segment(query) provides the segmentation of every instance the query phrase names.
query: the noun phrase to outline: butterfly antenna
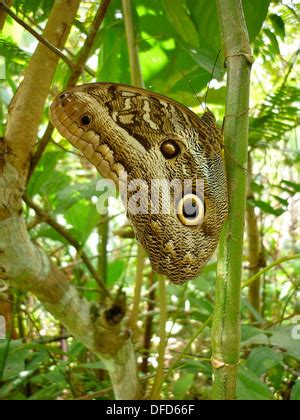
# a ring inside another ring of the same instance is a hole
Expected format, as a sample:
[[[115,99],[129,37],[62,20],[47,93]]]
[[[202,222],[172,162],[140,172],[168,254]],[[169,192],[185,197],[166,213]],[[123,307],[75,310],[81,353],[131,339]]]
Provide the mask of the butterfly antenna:
[[[183,71],[181,71],[182,74],[185,80],[191,89],[194,94],[195,97],[198,101],[203,110],[205,111],[205,107],[204,109],[203,104],[196,92],[190,81],[187,77]]]
[[[213,78],[215,69],[221,52],[221,48],[218,53],[215,61],[214,64],[211,74],[210,79],[208,83],[206,92],[205,97],[204,104],[205,102],[205,109],[206,111],[207,104],[207,100],[210,87],[210,84]]]

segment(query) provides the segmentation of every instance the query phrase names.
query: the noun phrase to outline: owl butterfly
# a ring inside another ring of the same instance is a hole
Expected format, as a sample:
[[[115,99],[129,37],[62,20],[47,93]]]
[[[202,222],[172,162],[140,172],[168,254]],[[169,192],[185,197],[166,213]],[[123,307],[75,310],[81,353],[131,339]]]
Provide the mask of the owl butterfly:
[[[179,284],[196,277],[215,251],[222,225],[227,215],[227,185],[222,150],[222,136],[213,115],[208,109],[200,119],[191,110],[171,99],[146,90],[125,85],[109,83],[94,83],[75,87],[57,97],[51,107],[51,120],[60,133],[79,149],[104,177],[112,179],[118,187],[123,185],[121,194],[127,208],[128,217],[132,224],[138,241],[143,245],[147,252],[154,270],[160,274],[164,274],[173,282]],[[139,186],[134,190],[132,182]],[[131,205],[138,200],[139,206]],[[171,184],[169,190],[164,188]],[[163,184],[162,195],[160,188]]]

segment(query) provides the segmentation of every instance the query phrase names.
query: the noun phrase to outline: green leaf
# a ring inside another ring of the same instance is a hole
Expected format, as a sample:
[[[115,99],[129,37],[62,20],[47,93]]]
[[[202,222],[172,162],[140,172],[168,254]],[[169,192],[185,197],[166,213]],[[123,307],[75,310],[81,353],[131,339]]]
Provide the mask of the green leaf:
[[[298,360],[300,360],[300,343],[299,334],[300,328],[299,324],[291,324],[293,325],[282,326],[273,328],[268,331],[273,334],[272,335],[269,340],[271,345],[276,346],[279,348],[286,350],[288,354],[292,356]]]
[[[270,30],[266,28],[264,31],[265,35],[269,38],[271,45],[271,51],[275,54],[280,55],[280,50],[278,41],[276,35]]]
[[[271,13],[269,16],[270,19],[275,32],[282,40],[283,41],[285,37],[285,25],[283,20],[279,15]]]
[[[268,347],[258,347],[253,349],[248,357],[247,362],[247,367],[251,370],[257,375],[259,376],[264,373],[265,373],[270,369],[282,363],[283,359],[283,355]]]
[[[86,201],[81,201],[74,205],[65,212],[64,215],[68,223],[72,224],[76,231],[72,233],[75,234],[76,238],[83,244],[86,242],[99,220],[99,215],[97,212],[95,205]]]
[[[105,365],[101,361],[97,361],[97,362],[84,363],[79,365],[79,368],[91,369],[95,370],[102,369],[106,369]]]
[[[289,203],[288,204],[288,200],[284,199],[283,198],[273,194],[271,196],[276,199],[279,203],[286,207],[287,207]]]
[[[125,263],[124,260],[116,260],[108,265],[108,286],[111,286],[117,282],[120,278],[122,274],[125,267]]]
[[[106,80],[111,82],[126,83],[130,83],[130,77],[128,55],[127,45],[125,31],[124,21],[116,18],[117,17],[109,15],[106,19],[106,28],[104,29],[103,40],[98,58],[97,75],[97,80]]]
[[[285,138],[287,134],[298,124],[299,118],[299,107],[296,105],[300,94],[299,88],[294,86],[290,86],[284,83],[274,92],[268,94],[260,106],[258,114],[255,118],[250,118],[250,124],[249,141],[250,145],[259,144],[261,148],[261,142],[264,141],[267,147],[269,142],[277,142]]]
[[[37,194],[44,196],[46,191],[49,196],[50,192],[54,193],[58,191],[62,188],[69,182],[70,182],[70,178],[66,174],[56,171],[55,169],[59,161],[64,158],[64,152],[49,152],[44,154],[37,168],[32,175],[28,189],[28,193],[30,197],[32,197]]]
[[[166,10],[168,16],[174,27],[178,33],[186,43],[192,45],[190,46],[199,47],[199,43],[198,34],[193,22],[188,14],[185,2],[181,0],[164,0],[163,3]]]
[[[290,399],[292,400],[296,400],[300,401],[300,379],[299,377],[292,389],[291,395]]]
[[[292,188],[296,194],[297,191],[299,194],[300,190],[300,185],[299,183],[295,183],[288,180],[282,180],[281,183],[287,185],[287,186]]]
[[[271,2],[270,0],[242,0],[243,8],[248,31],[249,35],[250,42],[253,42],[259,33],[264,22],[266,18],[269,6]]]
[[[253,337],[257,336],[261,334],[264,334],[264,330],[262,330],[256,327],[249,325],[242,325],[241,330],[241,339],[242,345]]]
[[[5,363],[4,371],[2,380],[6,381],[13,378],[19,375],[26,370],[25,365],[25,361],[27,357],[31,354],[29,349],[25,348],[21,340],[15,341],[10,341],[9,346],[8,354],[5,360],[4,359],[6,352],[7,344],[7,340],[1,340],[0,345],[0,369],[3,365]]]
[[[211,73],[213,67],[218,53],[221,48],[221,40],[218,17],[215,1],[197,0],[188,0],[187,3],[198,34],[200,48],[193,48],[194,46],[190,44],[190,51],[197,63]],[[243,0],[243,6],[245,18],[249,34],[250,42],[254,41],[259,32],[266,17],[270,0]],[[223,69],[224,58],[221,53],[215,69],[215,77],[218,78],[224,74],[224,67]]]
[[[91,182],[86,182],[81,184],[77,184],[67,185],[63,188],[57,193],[57,203],[55,211],[57,214],[61,214],[77,203],[83,199],[90,200],[97,194],[96,185],[98,181],[93,181]]]
[[[263,383],[259,377],[245,366],[240,366],[238,374],[237,387],[237,396],[239,400],[271,400],[273,395],[269,388]]]
[[[248,198],[247,203],[253,207],[257,207],[261,209],[262,211],[266,213],[271,214],[278,217],[279,216],[283,214],[286,210],[287,209],[280,208],[274,209],[274,208],[270,203],[262,201],[262,200],[249,199]]]
[[[57,396],[60,394],[61,390],[57,384],[53,383],[54,384],[49,385],[38,391],[28,398],[28,400],[34,401],[43,400],[56,400]]]
[[[179,379],[175,381],[173,388],[173,391],[175,399],[183,399],[183,398],[188,391],[192,385],[194,380],[195,375],[192,373],[183,373]]]

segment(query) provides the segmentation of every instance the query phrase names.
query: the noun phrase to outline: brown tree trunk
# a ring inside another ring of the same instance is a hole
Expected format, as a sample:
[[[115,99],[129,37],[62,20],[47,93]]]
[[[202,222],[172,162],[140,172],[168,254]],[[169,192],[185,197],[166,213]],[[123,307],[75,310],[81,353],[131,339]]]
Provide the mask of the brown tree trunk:
[[[0,9],[0,31],[1,33],[3,29],[6,21],[7,15],[7,14],[4,10]],[[8,7],[11,7],[13,3],[13,0],[6,0],[6,3]]]
[[[8,122],[4,140],[0,138],[0,279],[7,281],[10,286],[34,293],[48,311],[64,324],[68,331],[72,334],[101,359],[109,372],[117,399],[135,399],[139,397],[139,388],[134,350],[127,330],[119,321],[113,322],[104,309],[96,319],[91,315],[90,306],[86,300],[81,297],[65,275],[51,263],[47,255],[35,244],[30,239],[22,212],[22,197],[25,191],[30,162],[46,100],[48,96],[52,79],[58,63],[59,57],[40,42],[24,74],[24,79],[10,105]],[[57,48],[62,48],[66,41],[80,5],[80,0],[56,0],[42,36]]]

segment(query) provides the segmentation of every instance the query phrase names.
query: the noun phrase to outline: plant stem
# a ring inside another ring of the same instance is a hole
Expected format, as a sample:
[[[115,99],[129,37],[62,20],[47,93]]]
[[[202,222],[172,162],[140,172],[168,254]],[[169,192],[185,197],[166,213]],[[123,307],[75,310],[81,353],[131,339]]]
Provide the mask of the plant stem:
[[[107,248],[109,233],[109,221],[108,214],[106,214],[101,216],[100,222],[98,226],[98,232],[99,238],[98,251],[99,255],[98,262],[98,271],[102,280],[104,284],[107,284],[108,278],[108,261]]]
[[[283,257],[275,261],[266,267],[261,270],[250,278],[245,282],[243,283],[242,288],[248,287],[248,286],[254,282],[261,276],[271,269],[272,268],[281,264],[287,261],[293,260],[296,259],[300,259],[300,253],[289,256]]]
[[[132,0],[122,0],[125,23],[127,42],[129,52],[129,56],[131,75],[131,81],[134,86],[140,87],[144,87],[141,71],[139,58],[138,51],[138,45],[135,32],[133,19],[132,6]]]
[[[156,289],[154,288],[155,274],[152,269],[148,277],[149,279],[149,294],[148,299],[147,316],[145,322],[144,334],[143,355],[143,359],[141,367],[141,371],[145,374],[149,373],[148,372],[148,363],[149,355],[151,347],[151,340],[153,332],[153,316],[152,312],[155,310],[155,305]]]
[[[164,276],[158,276],[159,296],[159,308],[160,312],[159,323],[159,336],[160,340],[158,348],[158,364],[155,378],[153,387],[151,392],[150,399],[154,400],[159,398],[160,394],[160,390],[164,380],[164,365],[166,344],[166,324],[168,316],[167,309],[166,286],[166,281]]]
[[[224,134],[225,148],[227,152],[226,166],[227,172],[229,200],[229,216],[223,228],[220,242],[214,313],[212,332],[212,353],[213,379],[212,398],[216,400],[235,399],[237,369],[239,361],[240,343],[240,299],[244,225],[246,198],[246,172],[243,168],[247,167],[248,129],[249,91],[251,65],[253,60],[242,8],[241,0],[216,0],[221,31],[225,53],[225,63],[228,69],[225,128]]]
[[[145,254],[143,247],[139,246],[138,247],[138,252],[136,264],[136,270],[135,287],[134,294],[133,307],[129,321],[129,326],[135,333],[138,318],[141,299],[141,295],[143,282],[143,277]]]

